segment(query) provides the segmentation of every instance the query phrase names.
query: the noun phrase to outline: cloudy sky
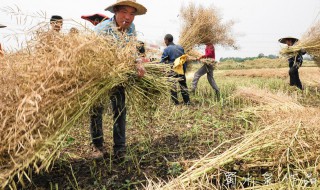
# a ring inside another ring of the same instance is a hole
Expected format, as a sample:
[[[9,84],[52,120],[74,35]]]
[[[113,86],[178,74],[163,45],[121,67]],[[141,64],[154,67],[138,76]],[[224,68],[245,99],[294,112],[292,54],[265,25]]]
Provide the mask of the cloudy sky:
[[[240,47],[240,50],[235,50],[218,47],[216,50],[217,58],[224,57],[240,57],[257,56],[260,52],[266,55],[273,54],[277,54],[281,47],[277,40],[284,36],[293,36],[299,38],[318,20],[320,20],[320,0],[237,0],[193,0],[198,4],[206,6],[214,6],[218,8],[224,20],[234,20],[233,33]],[[61,15],[66,20],[64,26],[65,32],[68,32],[69,28],[74,25],[74,21],[83,24],[90,28],[92,25],[88,22],[80,19],[81,15],[97,13],[101,13],[110,17],[112,14],[103,10],[109,5],[116,1],[114,0],[97,0],[93,1],[81,0],[18,0],[1,0],[0,9],[0,23],[9,26],[4,29],[0,29],[0,41],[6,49],[15,48],[25,38],[25,31],[38,23],[36,22],[48,21],[51,15],[56,14]],[[138,0],[138,2],[146,6],[148,10],[147,15],[137,16],[134,22],[139,33],[139,38],[148,42],[156,43],[162,41],[163,37],[166,33],[170,33],[174,35],[176,41],[178,41],[179,33],[179,29],[181,25],[179,14],[181,6],[188,4],[189,0]],[[25,15],[32,15],[25,21],[25,16],[20,17],[21,21],[9,11],[12,7],[16,13],[18,8]],[[46,15],[46,19],[38,15]],[[18,41],[13,38],[16,37]]]

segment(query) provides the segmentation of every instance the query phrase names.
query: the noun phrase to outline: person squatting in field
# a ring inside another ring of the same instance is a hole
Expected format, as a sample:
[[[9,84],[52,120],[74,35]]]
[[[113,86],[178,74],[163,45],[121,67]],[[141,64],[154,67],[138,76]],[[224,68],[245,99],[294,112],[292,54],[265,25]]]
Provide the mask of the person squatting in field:
[[[298,70],[301,66],[303,62],[303,55],[306,54],[306,51],[302,49],[298,52],[298,54],[288,59],[289,65],[290,86],[295,86],[302,90],[303,90],[302,84],[299,77],[299,73]],[[297,38],[291,37],[280,38],[279,41],[281,43],[286,44],[289,46],[293,46],[298,40]]]
[[[95,28],[95,32],[99,35],[109,35],[113,36],[116,40],[120,40],[118,35],[124,34],[131,38],[136,38],[136,33],[135,26],[133,22],[136,15],[142,15],[146,13],[147,9],[142,5],[138,3],[134,0],[117,0],[117,2],[107,7],[105,10],[112,12],[115,15],[113,17],[98,24]],[[122,86],[118,86],[113,89],[110,99],[112,106],[114,123],[113,128],[113,138],[114,144],[113,148],[115,161],[123,162],[126,154],[126,117],[125,94],[125,88]],[[94,157],[99,157],[103,156],[107,153],[103,144],[104,142],[102,124],[103,105],[92,107],[90,123],[90,128],[92,139],[93,144],[95,148]],[[144,68],[141,64],[137,64],[137,71],[139,77],[143,77],[145,72]]]
[[[220,91],[213,77],[214,64],[215,60],[215,52],[214,45],[211,43],[207,43],[206,46],[205,50],[205,54],[198,58],[197,60],[206,59],[208,60],[209,58],[209,63],[204,63],[202,67],[201,67],[195,72],[194,77],[192,81],[192,85],[191,92],[193,92],[194,93],[196,91],[198,82],[200,78],[201,77],[205,74],[207,74],[207,79],[212,88],[215,90],[218,101],[220,98]]]
[[[161,59],[160,63],[166,63],[172,65],[176,59],[185,54],[183,48],[179,45],[174,44],[173,41],[173,37],[170,33],[164,36],[164,41],[167,47],[165,48],[161,57]],[[184,103],[186,105],[190,105],[190,99],[189,97],[185,74],[186,71],[186,64],[184,64],[183,67],[183,72],[184,74],[178,74],[173,71],[170,72],[169,77],[171,77],[179,79],[179,84]],[[176,82],[174,80],[173,84],[173,88],[171,91],[171,96],[173,101],[175,105],[178,105],[179,103],[178,99],[177,86]]]

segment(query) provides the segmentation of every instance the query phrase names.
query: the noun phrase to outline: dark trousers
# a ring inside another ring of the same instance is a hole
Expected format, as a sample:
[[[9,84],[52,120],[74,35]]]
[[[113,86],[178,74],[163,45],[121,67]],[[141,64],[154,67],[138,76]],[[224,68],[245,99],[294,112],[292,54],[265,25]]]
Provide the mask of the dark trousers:
[[[120,86],[115,88],[110,98],[112,106],[113,114],[113,119],[114,121],[113,130],[114,152],[121,151],[125,151],[125,145],[126,137],[125,133],[126,125],[126,117],[125,96],[125,92],[124,87]],[[102,120],[103,110],[103,106],[95,106],[97,107],[93,107],[91,114],[90,130],[93,144],[98,148],[103,146],[104,139],[103,138]]]
[[[291,68],[290,66],[289,72],[290,80],[290,84],[291,86],[295,86],[302,90],[302,84],[300,80],[299,75],[298,68],[294,66],[292,66]]]
[[[188,91],[186,80],[186,79],[185,75],[175,74],[177,73],[173,74],[172,73],[171,77],[180,79],[178,80],[181,91],[181,95],[182,93],[183,100],[185,104],[189,104],[190,102]],[[177,89],[177,85],[176,82],[173,82],[173,87],[171,91],[171,95],[172,99],[173,100],[175,104],[179,104],[178,97]]]

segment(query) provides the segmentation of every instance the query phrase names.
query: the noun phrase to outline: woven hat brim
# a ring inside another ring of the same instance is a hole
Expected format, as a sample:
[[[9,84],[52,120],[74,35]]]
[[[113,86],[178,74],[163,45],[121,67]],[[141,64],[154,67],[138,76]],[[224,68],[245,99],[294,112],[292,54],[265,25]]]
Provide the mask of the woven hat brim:
[[[113,11],[114,6],[129,6],[135,8],[137,10],[136,15],[142,15],[146,13],[147,11],[147,9],[142,5],[141,4],[130,1],[121,1],[123,2],[119,2],[109,6],[110,7],[105,8],[106,11],[110,11],[110,12],[114,13],[114,9]]]
[[[280,43],[286,44],[287,39],[288,40],[292,40],[293,42],[293,44],[297,42],[298,41],[300,41],[296,38],[292,37],[285,37],[278,40]]]

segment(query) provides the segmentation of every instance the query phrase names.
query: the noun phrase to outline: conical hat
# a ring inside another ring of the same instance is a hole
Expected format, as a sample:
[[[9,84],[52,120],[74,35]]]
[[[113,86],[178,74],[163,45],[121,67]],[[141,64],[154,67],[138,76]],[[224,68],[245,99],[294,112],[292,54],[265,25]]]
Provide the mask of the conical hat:
[[[292,40],[293,42],[293,44],[297,42],[298,40],[299,39],[289,36],[287,37],[285,37],[278,40],[280,43],[286,44],[287,39],[288,40]]]

